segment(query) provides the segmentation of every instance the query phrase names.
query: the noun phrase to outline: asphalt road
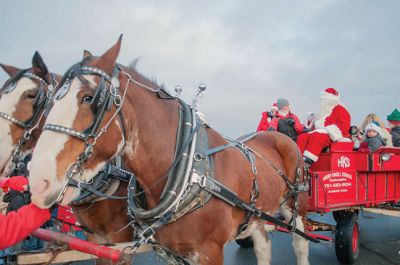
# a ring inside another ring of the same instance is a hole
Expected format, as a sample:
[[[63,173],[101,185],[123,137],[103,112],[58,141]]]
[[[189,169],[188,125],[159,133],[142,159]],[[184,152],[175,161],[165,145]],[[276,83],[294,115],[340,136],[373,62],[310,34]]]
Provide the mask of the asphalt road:
[[[362,217],[360,213],[360,251],[359,258],[355,264],[364,265],[389,265],[400,264],[400,218],[390,217],[373,214],[366,214],[369,218]],[[291,243],[291,236],[286,234],[275,232],[272,236],[273,247],[272,248],[272,265],[289,265],[296,264],[296,260]],[[257,264],[255,255],[253,249],[245,249],[241,248],[235,243],[230,243],[225,248],[225,265],[253,265]],[[310,248],[309,259],[311,264],[320,265],[335,265],[340,264],[336,258],[334,246],[320,244],[310,243]],[[137,256],[132,264],[151,265],[165,265],[152,253],[144,253]],[[313,219],[328,222],[334,224],[334,221],[330,214],[322,217],[316,214],[310,215]]]

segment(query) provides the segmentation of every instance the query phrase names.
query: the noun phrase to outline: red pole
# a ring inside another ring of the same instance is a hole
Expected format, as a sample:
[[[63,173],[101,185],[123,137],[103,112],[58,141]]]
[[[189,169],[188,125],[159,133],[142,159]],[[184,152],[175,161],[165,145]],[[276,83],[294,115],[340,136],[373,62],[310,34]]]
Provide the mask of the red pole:
[[[32,235],[38,238],[43,240],[55,242],[57,244],[63,245],[67,245],[70,249],[98,256],[98,257],[108,259],[114,261],[119,261],[122,255],[121,251],[104,246],[93,243],[74,237],[64,234],[49,230],[39,228],[39,229],[32,233]]]

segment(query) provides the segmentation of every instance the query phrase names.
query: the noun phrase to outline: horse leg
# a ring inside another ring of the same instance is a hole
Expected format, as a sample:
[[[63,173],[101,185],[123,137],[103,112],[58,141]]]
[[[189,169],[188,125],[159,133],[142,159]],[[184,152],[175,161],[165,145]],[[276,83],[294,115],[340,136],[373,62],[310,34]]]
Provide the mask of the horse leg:
[[[309,264],[308,257],[309,250],[308,245],[308,241],[304,238],[294,233],[292,234],[293,238],[292,245],[294,249],[296,257],[297,257],[297,264],[300,265],[307,265]],[[293,221],[292,220],[292,212],[289,207],[285,204],[283,204],[280,208],[280,213],[283,215],[287,222]],[[303,217],[299,215],[296,219],[296,228],[303,232],[305,231],[305,221]]]
[[[297,264],[300,265],[309,265],[308,256],[309,251],[308,242],[306,239],[297,234],[293,233],[293,240],[292,245],[294,249],[297,259]],[[297,229],[298,229],[303,232],[305,231],[305,223],[304,218],[300,217],[299,215],[296,219]]]
[[[191,264],[189,265],[223,265],[223,245],[221,246],[217,244],[214,242],[203,242],[201,246],[201,248],[191,251],[190,252],[187,256],[188,256],[186,260]]]
[[[260,265],[266,265],[270,264],[271,258],[271,251],[272,243],[270,239],[268,237],[267,232],[264,226],[260,226],[256,229],[255,229],[251,235],[252,238],[254,243],[254,249],[257,259],[257,264]]]

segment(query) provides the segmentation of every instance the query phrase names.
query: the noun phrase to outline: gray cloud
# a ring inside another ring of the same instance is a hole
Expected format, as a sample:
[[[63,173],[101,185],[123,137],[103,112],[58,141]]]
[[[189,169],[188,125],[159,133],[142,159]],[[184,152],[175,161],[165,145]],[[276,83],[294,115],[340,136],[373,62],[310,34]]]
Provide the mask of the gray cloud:
[[[184,86],[184,98],[189,101],[200,82],[207,83],[208,89],[199,106],[213,127],[230,136],[237,136],[242,132],[255,130],[262,113],[279,97],[289,98],[294,111],[304,120],[307,111],[318,111],[318,93],[326,87],[335,86],[342,94],[343,101],[352,114],[354,124],[359,124],[366,114],[374,112],[384,118],[394,108],[399,106],[397,65],[400,60],[398,1],[268,1],[106,1],[90,0],[89,1],[7,1],[2,4],[3,13],[0,19],[0,30],[2,37],[0,44],[0,62],[21,67],[28,67],[34,51],[39,50],[48,66],[54,72],[62,73],[71,65],[81,59],[83,48],[99,55],[113,44],[120,33],[125,33],[119,61],[125,64],[138,57],[142,57],[138,66],[139,70],[147,76],[152,76],[172,91],[176,84]],[[1,72],[0,81],[6,81],[6,74]]]

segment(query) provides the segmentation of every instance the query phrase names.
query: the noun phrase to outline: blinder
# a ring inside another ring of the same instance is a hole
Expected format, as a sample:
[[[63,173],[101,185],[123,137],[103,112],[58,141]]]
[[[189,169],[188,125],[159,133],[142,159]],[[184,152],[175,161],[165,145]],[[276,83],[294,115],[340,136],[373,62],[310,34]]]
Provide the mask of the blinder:
[[[74,78],[78,78],[82,82],[88,82],[81,75],[95,75],[100,77],[100,81],[96,89],[93,97],[90,103],[90,108],[93,115],[93,119],[90,125],[85,129],[81,131],[54,124],[45,124],[42,130],[49,130],[65,134],[79,139],[85,143],[85,150],[77,157],[77,161],[68,167],[74,169],[67,172],[65,181],[56,201],[61,202],[68,186],[73,186],[76,181],[80,189],[82,185],[88,187],[88,183],[76,180],[72,177],[76,176],[80,177],[84,171],[82,164],[92,155],[94,146],[98,137],[105,132],[113,119],[118,115],[121,117],[122,135],[124,140],[126,138],[122,114],[120,111],[122,107],[123,99],[118,92],[120,85],[118,78],[120,69],[118,64],[114,66],[113,77],[101,69],[91,66],[82,66],[83,61],[71,67],[64,76],[59,89],[55,97],[55,101],[61,100],[69,91]],[[113,103],[116,109],[112,116],[103,127],[99,129],[106,113],[111,110]],[[109,83],[108,87],[106,83]]]
[[[56,101],[60,100],[69,92],[72,82],[75,77],[79,78],[83,82],[88,82],[83,79],[82,75],[96,75],[100,77],[100,81],[93,97],[90,103],[90,108],[94,118],[91,124],[85,129],[81,131],[78,131],[72,128],[67,128],[59,125],[49,124],[44,125],[43,130],[49,130],[61,132],[77,138],[86,142],[90,139],[96,137],[101,123],[106,113],[112,109],[113,102],[118,108],[120,104],[116,99],[121,97],[118,95],[119,83],[118,79],[119,69],[118,65],[114,66],[113,77],[101,69],[91,66],[82,66],[80,62],[70,68],[64,76],[60,87],[55,96]],[[105,85],[107,81],[110,85],[109,86]]]
[[[28,120],[22,121],[6,113],[0,112],[0,116],[12,122],[22,128],[27,130],[33,127],[37,123],[39,118],[46,107],[48,102],[51,97],[52,91],[55,85],[49,83],[42,78],[34,74],[28,69],[22,70],[16,75],[6,82],[4,86],[1,90],[1,94],[8,94],[14,91],[17,85],[18,80],[24,77],[31,79],[39,80],[40,86],[37,94],[33,100],[33,106],[32,115]],[[45,86],[48,86],[48,92],[45,91]],[[53,81],[55,81],[53,77]]]

